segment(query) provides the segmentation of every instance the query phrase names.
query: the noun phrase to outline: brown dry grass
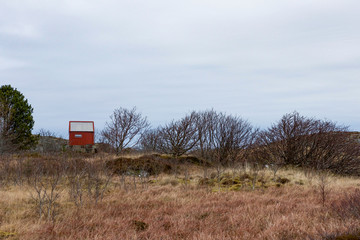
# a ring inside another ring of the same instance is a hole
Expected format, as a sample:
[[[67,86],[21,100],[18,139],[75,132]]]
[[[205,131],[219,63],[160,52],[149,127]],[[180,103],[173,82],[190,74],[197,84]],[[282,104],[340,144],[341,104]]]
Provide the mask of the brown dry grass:
[[[270,239],[319,239],[359,231],[360,219],[350,217],[346,219],[339,218],[329,205],[343,197],[345,192],[351,192],[360,187],[360,180],[356,178],[331,177],[329,186],[330,192],[327,201],[327,205],[323,208],[317,188],[316,177],[310,178],[300,171],[291,169],[279,171],[278,176],[289,178],[291,182],[280,187],[271,186],[267,188],[260,188],[253,191],[249,188],[238,191],[230,191],[225,187],[219,192],[214,188],[198,187],[197,182],[201,175],[201,169],[194,167],[191,172],[193,177],[191,184],[185,185],[181,178],[175,179],[174,175],[163,175],[155,179],[145,187],[139,184],[136,190],[132,189],[124,190],[117,183],[118,179],[114,178],[112,186],[103,200],[96,205],[90,201],[86,202],[84,206],[78,208],[68,199],[66,189],[63,189],[60,201],[60,211],[55,222],[38,221],[29,192],[29,187],[25,185],[21,187],[13,186],[0,188],[0,239],[138,239]],[[263,176],[271,176],[271,172],[263,171]],[[294,184],[301,181],[304,185]]]

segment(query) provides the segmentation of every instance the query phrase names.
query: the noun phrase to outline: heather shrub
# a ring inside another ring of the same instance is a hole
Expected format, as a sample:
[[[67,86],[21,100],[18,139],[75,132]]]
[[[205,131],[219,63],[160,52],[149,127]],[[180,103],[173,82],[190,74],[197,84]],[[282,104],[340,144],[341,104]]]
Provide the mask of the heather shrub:
[[[235,178],[227,177],[223,177],[220,182],[223,185],[228,186],[236,184],[239,184],[240,183],[239,179]]]
[[[356,240],[360,239],[360,231],[356,233],[350,233],[338,236],[335,237],[334,240]]]
[[[134,220],[133,219],[132,224],[134,227],[136,231],[143,231],[147,229],[148,228],[148,224],[142,221]]]
[[[292,181],[285,177],[279,177],[275,179],[262,175],[262,174],[255,177],[247,173],[243,173],[239,175],[226,172],[219,177],[221,178],[201,178],[197,181],[199,186],[206,186],[213,187],[217,186],[222,189],[233,191],[246,190],[253,189],[264,189],[270,187],[280,187]]]
[[[195,156],[180,156],[178,159],[180,164],[181,163],[189,163],[191,164],[204,166],[204,165],[209,167],[210,165],[211,164],[206,161],[202,160]]]
[[[283,177],[278,177],[276,180],[277,183],[285,184],[290,182],[291,180],[287,178]]]
[[[176,157],[166,154],[157,154],[155,153],[151,155],[145,155],[143,156],[150,157],[148,156],[154,157],[165,160],[166,162],[180,164],[191,164],[201,166],[211,167],[212,166],[207,160],[201,159],[195,156],[191,155],[184,155]]]
[[[215,182],[214,179],[204,178],[200,178],[198,181],[198,185],[203,186],[215,186]]]
[[[251,180],[254,178],[247,173],[244,173],[240,175],[239,178],[240,181]]]
[[[106,167],[111,170],[116,174],[125,174],[129,173],[134,174],[139,174],[144,171],[151,175],[156,175],[162,173],[170,173],[173,169],[172,165],[165,160],[155,155],[145,155],[138,158],[130,158],[122,157],[115,159],[106,161]]]
[[[322,234],[321,233],[322,237],[321,239],[328,240],[359,240],[360,238],[360,230],[355,230],[351,231],[351,230],[344,233],[329,233]],[[310,236],[310,240],[315,240],[315,238],[311,237]]]

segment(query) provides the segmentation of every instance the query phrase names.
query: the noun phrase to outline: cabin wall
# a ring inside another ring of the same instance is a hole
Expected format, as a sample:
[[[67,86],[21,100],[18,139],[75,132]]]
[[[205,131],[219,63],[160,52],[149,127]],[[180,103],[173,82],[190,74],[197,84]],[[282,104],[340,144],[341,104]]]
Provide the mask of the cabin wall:
[[[77,145],[86,145],[90,144],[93,145],[94,143],[94,132],[69,132],[69,144],[70,146]]]

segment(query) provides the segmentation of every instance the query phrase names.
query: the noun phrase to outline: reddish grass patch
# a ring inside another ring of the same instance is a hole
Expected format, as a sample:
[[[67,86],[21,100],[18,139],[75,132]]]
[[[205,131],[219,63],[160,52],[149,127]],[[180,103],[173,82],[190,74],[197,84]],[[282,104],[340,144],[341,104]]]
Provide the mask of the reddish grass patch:
[[[127,192],[119,191],[94,207],[89,206],[78,210],[70,209],[50,229],[48,224],[39,225],[36,231],[24,232],[20,238],[25,239],[205,239],[317,239],[347,231],[360,223],[359,219],[342,219],[332,214],[331,209],[322,208],[317,195],[313,190],[300,187],[271,188],[265,191],[245,192],[230,192],[214,193],[199,189],[186,189],[155,186],[141,192]]]

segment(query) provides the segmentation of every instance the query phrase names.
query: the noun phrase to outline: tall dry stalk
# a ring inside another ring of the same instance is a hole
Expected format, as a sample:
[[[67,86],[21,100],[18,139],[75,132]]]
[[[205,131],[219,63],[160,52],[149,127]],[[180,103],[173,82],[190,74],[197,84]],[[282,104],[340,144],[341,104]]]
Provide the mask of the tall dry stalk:
[[[330,176],[328,172],[319,172],[317,176],[317,185],[320,196],[321,202],[323,207],[325,207],[325,206],[331,190],[330,187]]]

